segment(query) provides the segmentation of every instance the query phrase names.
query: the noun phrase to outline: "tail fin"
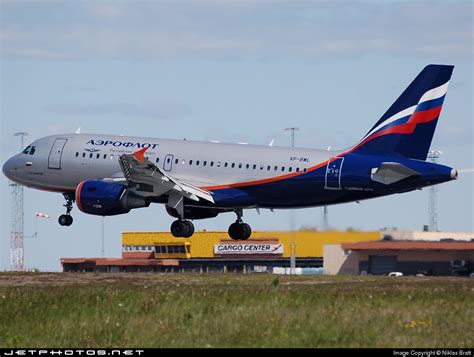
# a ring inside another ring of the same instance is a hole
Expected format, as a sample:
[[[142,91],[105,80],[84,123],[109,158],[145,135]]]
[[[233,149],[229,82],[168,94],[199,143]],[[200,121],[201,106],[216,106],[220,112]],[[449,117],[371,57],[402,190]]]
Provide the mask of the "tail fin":
[[[415,159],[425,160],[429,149],[447,90],[454,66],[448,65],[436,65],[432,64],[425,67],[388,110],[355,147],[353,151],[364,151],[396,154]]]

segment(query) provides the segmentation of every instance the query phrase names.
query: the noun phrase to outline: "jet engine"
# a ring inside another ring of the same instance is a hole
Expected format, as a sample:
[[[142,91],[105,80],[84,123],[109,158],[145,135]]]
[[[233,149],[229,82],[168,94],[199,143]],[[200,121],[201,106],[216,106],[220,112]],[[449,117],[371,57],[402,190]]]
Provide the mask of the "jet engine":
[[[76,189],[76,202],[78,207],[82,212],[95,215],[108,216],[127,213],[132,209],[144,207],[148,207],[150,203],[146,198],[136,194],[123,185],[95,180],[87,180],[81,182]]]

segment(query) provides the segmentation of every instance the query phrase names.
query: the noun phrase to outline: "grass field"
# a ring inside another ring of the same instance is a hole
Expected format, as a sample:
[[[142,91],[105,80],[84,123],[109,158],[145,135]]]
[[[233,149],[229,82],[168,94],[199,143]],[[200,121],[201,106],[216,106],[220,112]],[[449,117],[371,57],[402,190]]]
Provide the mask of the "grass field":
[[[474,347],[474,279],[447,277],[337,277],[321,276],[279,277],[268,275],[132,274],[62,274],[44,273],[30,274],[4,273],[0,276],[0,347]]]

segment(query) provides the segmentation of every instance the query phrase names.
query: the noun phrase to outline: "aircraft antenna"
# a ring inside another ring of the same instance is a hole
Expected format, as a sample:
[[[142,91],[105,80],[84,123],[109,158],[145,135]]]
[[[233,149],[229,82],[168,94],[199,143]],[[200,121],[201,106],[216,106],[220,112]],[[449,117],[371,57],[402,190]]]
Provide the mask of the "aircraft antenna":
[[[24,235],[24,212],[23,199],[24,193],[23,186],[10,181],[9,185],[11,188],[11,218],[10,251],[10,271],[24,271],[24,245],[23,241]],[[24,137],[29,134],[26,132],[16,132],[13,136],[19,136],[21,141],[21,151],[24,147]]]
[[[437,187],[432,185],[429,189],[429,201],[428,205],[429,225],[428,224],[429,231],[438,231],[438,221],[437,198]],[[431,150],[428,153],[427,158],[429,158],[431,162],[436,163],[436,161],[443,152]]]

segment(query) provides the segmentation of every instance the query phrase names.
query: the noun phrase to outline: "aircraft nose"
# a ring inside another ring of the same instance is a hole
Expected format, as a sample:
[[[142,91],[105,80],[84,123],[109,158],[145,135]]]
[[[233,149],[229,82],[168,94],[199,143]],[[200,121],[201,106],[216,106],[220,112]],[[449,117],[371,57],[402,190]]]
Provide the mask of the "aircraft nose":
[[[16,161],[14,157],[12,157],[5,162],[2,168],[2,171],[5,176],[11,180],[15,179],[14,178],[14,172],[17,170],[15,162]]]

